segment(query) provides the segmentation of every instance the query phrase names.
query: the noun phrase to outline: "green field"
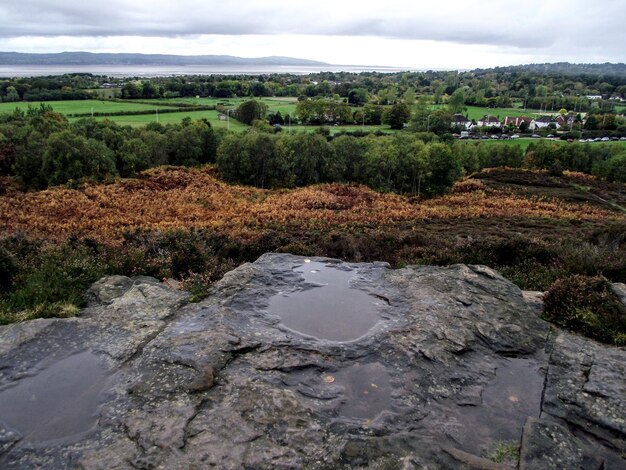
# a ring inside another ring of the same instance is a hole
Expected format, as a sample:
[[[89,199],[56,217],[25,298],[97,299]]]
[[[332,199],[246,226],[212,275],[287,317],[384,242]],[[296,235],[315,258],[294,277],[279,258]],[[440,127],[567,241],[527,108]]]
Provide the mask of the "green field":
[[[234,131],[242,131],[250,127],[231,118],[229,122],[225,120],[223,121],[218,118],[218,112],[214,110],[206,111],[186,111],[174,113],[158,114],[158,122],[164,124],[181,122],[185,118],[189,117],[193,120],[204,118],[210,121],[211,125],[216,128],[229,128]],[[120,125],[128,125],[134,127],[138,127],[143,126],[151,122],[157,122],[157,117],[156,112],[154,114],[144,115],[118,116],[96,117],[95,120],[108,120],[116,123]],[[70,118],[70,121],[74,121],[80,118]]]
[[[159,105],[174,106],[179,103],[192,104],[199,106],[210,106],[223,105],[228,108],[235,108],[242,103],[251,99],[247,97],[245,98],[177,98],[165,99],[143,100],[147,102],[152,102]],[[289,114],[294,115],[297,103],[297,98],[287,97],[272,97],[270,98],[257,98],[256,100],[261,102],[267,105],[269,112],[275,112],[280,111],[282,115]]]
[[[154,114],[127,116],[96,116],[97,120],[108,119],[122,125],[141,126],[156,120],[156,109],[170,109],[181,103],[202,106],[214,106],[221,103],[230,109],[234,109],[249,98],[222,99],[212,98],[175,98],[173,99],[164,99],[144,100],[140,103],[132,101],[123,102],[94,100],[83,100],[49,101],[44,103],[53,107],[55,111],[65,115],[96,113],[108,113],[112,114],[133,111],[154,111]],[[194,119],[206,118],[217,128],[228,128],[228,122],[219,120],[217,111],[182,111],[178,113],[165,113],[159,115],[159,123],[176,123],[187,117]],[[268,105],[269,112],[279,111],[283,114],[295,114],[297,98],[263,98],[258,100]],[[17,108],[25,110],[30,106],[38,107],[41,102],[18,102],[14,103],[0,103],[0,113],[11,113]],[[230,119],[230,129],[237,131],[245,130],[247,126],[233,119]],[[78,118],[69,117],[71,121]]]
[[[55,111],[65,115],[70,114],[78,114],[89,113],[93,110],[94,113],[110,113],[149,110],[157,107],[151,105],[132,102],[119,102],[95,100],[69,100],[65,101],[47,101],[42,103],[52,106]],[[12,103],[0,103],[0,113],[8,113],[12,112],[17,108],[25,111],[29,106],[39,107],[41,102],[16,102]],[[171,105],[159,104],[159,107],[172,107]]]

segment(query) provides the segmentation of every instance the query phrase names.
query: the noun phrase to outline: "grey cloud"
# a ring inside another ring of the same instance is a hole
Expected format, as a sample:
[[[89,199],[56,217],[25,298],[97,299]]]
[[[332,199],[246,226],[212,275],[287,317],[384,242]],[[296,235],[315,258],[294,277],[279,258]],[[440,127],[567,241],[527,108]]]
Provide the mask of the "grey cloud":
[[[380,6],[370,13],[367,3],[323,0],[315,3],[278,0],[274,2],[243,0],[237,2],[188,0],[170,1],[114,0],[104,1],[0,0],[0,37],[35,36],[181,36],[202,34],[245,35],[302,34],[344,36],[370,36],[400,39],[421,39],[528,49],[548,49],[558,43],[574,48],[603,47],[619,54],[626,42],[624,28],[625,10],[621,0],[590,3],[582,0],[572,0],[558,8],[553,7],[554,3],[537,0],[529,0],[504,7],[501,1],[474,2],[470,8],[468,2],[440,1],[441,6],[416,6],[415,1],[387,0],[384,11]]]

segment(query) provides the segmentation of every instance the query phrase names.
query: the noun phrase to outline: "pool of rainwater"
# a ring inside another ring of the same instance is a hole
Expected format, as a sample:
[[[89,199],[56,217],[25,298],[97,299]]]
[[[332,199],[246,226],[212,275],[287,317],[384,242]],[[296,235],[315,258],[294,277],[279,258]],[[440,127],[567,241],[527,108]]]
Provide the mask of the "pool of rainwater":
[[[34,373],[21,379],[14,384],[10,384],[0,391],[0,422],[9,428],[18,432],[24,440],[35,443],[61,440],[70,441],[95,427],[97,423],[99,408],[103,400],[103,395],[109,385],[111,374],[98,356],[89,351],[84,351],[69,356],[56,362],[35,368]]]
[[[318,339],[342,342],[355,340],[365,335],[380,321],[379,311],[382,305],[382,300],[350,285],[356,273],[354,270],[339,269],[331,264],[319,262],[306,262],[293,270],[301,275],[307,285],[294,291],[281,292],[270,298],[267,313],[279,317],[281,325],[295,332]]]
[[[456,420],[461,425],[460,434],[455,437],[462,445],[463,450],[477,454],[483,453],[499,442],[519,442],[523,426],[527,417],[539,417],[545,376],[541,370],[539,362],[532,359],[522,358],[510,358],[505,360],[497,367],[495,378],[484,387],[481,396],[481,404],[477,406],[462,406],[456,408]]]

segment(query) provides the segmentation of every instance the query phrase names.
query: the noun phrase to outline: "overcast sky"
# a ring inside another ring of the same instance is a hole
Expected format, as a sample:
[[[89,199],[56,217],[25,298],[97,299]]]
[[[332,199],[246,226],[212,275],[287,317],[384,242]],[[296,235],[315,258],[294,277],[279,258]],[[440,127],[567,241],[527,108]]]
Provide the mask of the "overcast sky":
[[[345,65],[378,65],[420,68],[469,68],[537,62],[626,62],[626,0],[520,0],[445,0],[431,1],[409,0],[320,0],[308,2],[284,0],[0,0],[0,51],[35,52],[54,52],[69,51],[157,53],[191,55],[202,54],[222,54],[250,57],[277,55],[310,59]]]

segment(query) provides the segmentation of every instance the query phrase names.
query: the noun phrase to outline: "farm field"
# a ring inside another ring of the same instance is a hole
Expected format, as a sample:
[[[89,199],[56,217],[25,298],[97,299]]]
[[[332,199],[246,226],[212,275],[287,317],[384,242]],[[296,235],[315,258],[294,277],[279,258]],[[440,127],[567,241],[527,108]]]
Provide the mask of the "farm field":
[[[119,102],[96,100],[66,100],[64,101],[24,102],[0,103],[0,113],[11,113],[17,108],[25,111],[29,106],[39,107],[41,102],[52,107],[55,111],[65,115],[70,114],[78,114],[89,113],[93,110],[94,113],[109,113],[150,110],[152,107],[151,105],[133,102]],[[164,104],[159,104],[160,107],[175,107]]]
[[[176,98],[166,99],[144,100],[147,102],[154,102],[154,104],[171,106],[179,103],[190,104],[201,106],[215,106],[219,104],[223,105],[229,108],[234,108],[243,102],[248,101],[253,98],[245,97],[247,98]],[[256,98],[256,100],[266,104],[269,112],[275,112],[280,111],[282,115],[295,113],[297,98],[291,97],[267,97],[265,98]]]
[[[185,118],[190,118],[194,120],[205,118],[210,122],[213,127],[218,128],[229,128],[233,131],[244,131],[248,126],[234,119],[230,119],[230,126],[226,120],[223,121],[218,118],[218,112],[214,110],[207,110],[203,111],[184,111],[173,113],[158,114],[158,122],[164,124],[181,122]],[[155,106],[155,113],[146,115],[113,116],[99,117],[94,118],[97,120],[108,120],[116,123],[120,125],[128,125],[134,127],[144,126],[149,123],[157,121],[156,110]],[[69,121],[74,121],[80,118],[70,118]]]

